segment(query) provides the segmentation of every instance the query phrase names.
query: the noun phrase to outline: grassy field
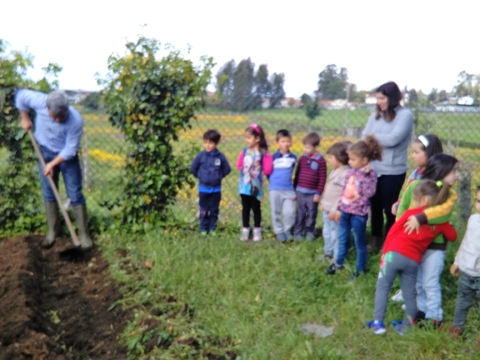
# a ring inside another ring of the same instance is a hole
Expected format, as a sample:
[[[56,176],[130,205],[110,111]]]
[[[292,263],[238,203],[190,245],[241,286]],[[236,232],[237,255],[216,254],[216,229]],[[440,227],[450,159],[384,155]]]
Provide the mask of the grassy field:
[[[116,233],[105,234],[101,244],[111,263],[112,274],[125,288],[125,296],[140,302],[136,297],[141,294],[151,306],[154,291],[170,293],[181,303],[189,304],[193,315],[175,330],[178,337],[192,331],[200,331],[213,337],[228,339],[241,359],[459,359],[480,357],[474,341],[480,336],[480,318],[474,309],[470,313],[465,340],[451,341],[445,331],[417,330],[403,337],[390,330],[385,337],[374,336],[362,324],[373,317],[374,293],[379,260],[378,255],[370,255],[368,264],[369,272],[354,283],[345,282],[354,264],[354,252],[348,257],[346,270],[332,277],[325,275],[327,265],[316,260],[322,252],[323,241],[281,245],[275,242],[271,233],[268,192],[262,205],[266,241],[255,245],[238,242],[240,207],[237,191],[238,173],[235,169],[236,159],[244,144],[244,131],[250,122],[257,122],[265,128],[271,148],[275,152],[274,135],[279,128],[287,128],[294,134],[292,152],[301,155],[301,139],[310,128],[322,134],[321,153],[336,141],[345,139],[342,129],[345,123],[351,127],[363,127],[368,117],[368,110],[349,111],[346,116],[343,110],[326,110],[310,124],[300,109],[275,109],[242,114],[223,113],[218,111],[200,113],[192,123],[192,129],[181,134],[178,147],[197,145],[201,149],[203,132],[209,128],[216,128],[224,135],[220,147],[235,170],[225,179],[221,209],[221,223],[218,237],[204,241],[199,240],[196,230],[197,225],[196,188],[180,190],[175,208],[180,223],[189,225],[179,230],[157,230],[141,238]],[[105,114],[84,113],[86,138],[82,158],[86,165],[88,185],[86,193],[90,209],[107,216],[108,212],[101,204],[119,194],[125,155],[124,141],[120,132],[109,125]],[[447,151],[463,160],[464,170],[472,173],[472,189],[480,180],[480,150],[463,143],[476,142],[480,134],[480,117],[471,115],[420,114],[419,125],[442,137]],[[457,281],[445,272],[442,279],[446,328],[452,323]],[[301,324],[311,322],[336,327],[332,337],[321,339],[300,333]],[[128,278],[125,269],[119,265],[117,253],[118,248],[127,250],[130,261],[136,264]],[[398,304],[392,303],[388,307],[387,321],[402,318],[402,312]],[[167,355],[163,349],[153,349],[151,355],[155,358],[185,358]],[[457,244],[449,248],[447,264],[452,260]],[[126,332],[126,339],[139,331],[132,325]],[[0,153],[0,169],[6,166],[4,152]],[[152,268],[143,266],[147,260],[154,262]],[[193,330],[185,322],[197,324]],[[158,320],[173,321],[163,317]],[[164,305],[153,303],[160,308]]]
[[[384,337],[376,336],[364,327],[364,322],[372,319],[375,287],[379,261],[379,255],[369,255],[369,272],[355,282],[347,284],[346,280],[354,267],[354,251],[348,257],[346,270],[334,276],[325,275],[327,264],[319,262],[317,258],[322,252],[322,242],[279,244],[270,240],[256,245],[239,242],[235,229],[224,229],[217,237],[202,241],[196,233],[183,230],[174,232],[157,232],[137,241],[117,236],[115,242],[107,240],[103,246],[107,254],[121,247],[130,253],[133,261],[138,263],[134,275],[137,282],[169,294],[173,294],[179,303],[186,303],[193,312],[192,320],[200,330],[215,337],[232,339],[236,353],[243,359],[427,359],[454,359],[475,358],[479,356],[475,343],[480,334],[480,318],[477,310],[470,311],[465,339],[456,341],[450,339],[445,331],[452,322],[456,292],[456,280],[445,271],[442,279],[445,316],[445,330],[440,331],[415,329],[403,338],[390,328]],[[315,323],[335,327],[334,334],[327,338],[317,338],[302,333],[299,328],[305,323]],[[399,303],[389,303],[386,321],[401,319],[403,315]],[[112,265],[112,274],[121,280],[125,277],[124,271]],[[449,249],[447,264],[451,262],[456,245]],[[178,329],[176,336],[182,336],[192,331]],[[150,270],[141,265],[150,260],[154,265]],[[162,358],[162,350],[154,350],[153,354]]]

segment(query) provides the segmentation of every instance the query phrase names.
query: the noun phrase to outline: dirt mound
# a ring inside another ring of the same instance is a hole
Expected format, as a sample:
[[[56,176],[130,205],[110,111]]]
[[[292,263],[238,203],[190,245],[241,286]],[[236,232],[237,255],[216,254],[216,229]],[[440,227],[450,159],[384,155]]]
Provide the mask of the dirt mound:
[[[42,238],[34,236],[29,236],[0,241],[0,360],[27,359],[37,360],[50,359],[58,360],[79,359],[126,359],[126,351],[118,345],[117,336],[125,328],[125,315],[119,306],[109,311],[112,304],[121,297],[108,275],[108,265],[99,252],[95,249],[83,255],[69,253],[61,258],[60,253],[71,245],[67,240],[59,241],[51,250],[44,250],[38,245]]]

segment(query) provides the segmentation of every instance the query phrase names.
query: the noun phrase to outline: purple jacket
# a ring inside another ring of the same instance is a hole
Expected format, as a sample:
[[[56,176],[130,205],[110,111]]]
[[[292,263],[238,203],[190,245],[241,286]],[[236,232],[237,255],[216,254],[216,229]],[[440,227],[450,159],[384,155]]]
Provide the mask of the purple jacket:
[[[370,202],[369,198],[373,196],[376,191],[377,175],[373,169],[369,173],[365,173],[364,168],[358,170],[350,169],[347,173],[345,180],[345,184],[339,201],[339,210],[350,214],[362,216],[368,214],[370,207]]]

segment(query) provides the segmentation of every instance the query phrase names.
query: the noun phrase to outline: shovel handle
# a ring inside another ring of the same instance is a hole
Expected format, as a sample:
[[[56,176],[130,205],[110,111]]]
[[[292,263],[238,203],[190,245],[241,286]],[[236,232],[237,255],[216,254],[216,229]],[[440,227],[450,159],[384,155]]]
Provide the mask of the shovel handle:
[[[58,205],[66,222],[74,245],[78,247],[80,246],[80,242],[76,234],[69,216],[66,210],[63,205],[57,188],[55,184],[51,175],[46,176],[53,191]],[[28,132],[32,144],[42,165],[42,168],[45,168],[46,164],[42,154],[32,132],[31,128]]]

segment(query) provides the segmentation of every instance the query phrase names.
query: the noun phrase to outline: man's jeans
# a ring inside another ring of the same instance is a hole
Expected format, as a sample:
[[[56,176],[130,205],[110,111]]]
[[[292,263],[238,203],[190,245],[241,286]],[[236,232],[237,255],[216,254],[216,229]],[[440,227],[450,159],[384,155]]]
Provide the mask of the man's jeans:
[[[86,202],[82,192],[82,175],[78,155],[69,160],[63,162],[55,167],[54,170],[53,179],[58,190],[59,173],[61,173],[65,186],[66,193],[70,201],[72,206],[85,205]],[[40,176],[43,196],[45,202],[56,202],[56,198],[48,180],[43,174],[43,168],[39,160]],[[58,154],[53,152],[41,145],[40,149],[46,163],[52,161]]]

